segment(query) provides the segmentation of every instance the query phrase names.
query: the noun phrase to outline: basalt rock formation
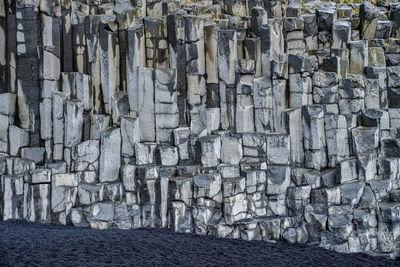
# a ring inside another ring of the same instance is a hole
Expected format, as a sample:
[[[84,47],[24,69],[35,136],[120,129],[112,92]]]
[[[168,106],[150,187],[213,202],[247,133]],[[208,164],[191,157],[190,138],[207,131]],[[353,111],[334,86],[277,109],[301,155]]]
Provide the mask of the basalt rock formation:
[[[396,257],[400,245],[400,4],[392,0],[318,2],[291,0],[184,0],[0,0],[0,216],[3,220],[22,219],[34,222],[68,224],[104,229],[109,228],[168,227],[178,231],[241,239],[309,243],[340,252],[365,252]]]

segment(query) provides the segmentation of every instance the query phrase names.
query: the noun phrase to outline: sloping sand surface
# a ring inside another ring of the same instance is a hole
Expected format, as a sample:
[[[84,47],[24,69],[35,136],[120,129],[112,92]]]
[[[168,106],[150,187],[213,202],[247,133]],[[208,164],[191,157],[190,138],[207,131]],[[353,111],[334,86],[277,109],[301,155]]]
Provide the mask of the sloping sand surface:
[[[245,241],[216,238],[191,234],[179,234],[167,229],[107,230],[98,230],[65,226],[33,224],[21,221],[0,222],[0,266],[7,266],[127,266],[240,266],[348,266],[400,266],[400,261],[360,254],[343,254],[311,246],[290,245],[284,242],[275,244],[259,241]]]

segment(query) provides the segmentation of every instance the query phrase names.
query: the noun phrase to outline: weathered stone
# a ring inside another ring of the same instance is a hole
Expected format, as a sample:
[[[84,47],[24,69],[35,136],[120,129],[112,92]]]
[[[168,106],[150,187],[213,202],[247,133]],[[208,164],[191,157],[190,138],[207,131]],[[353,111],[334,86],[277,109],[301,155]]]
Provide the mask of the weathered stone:
[[[203,166],[206,167],[210,167],[217,166],[219,163],[221,156],[221,140],[220,136],[205,136],[207,137],[202,137],[200,138],[201,146],[201,161]]]
[[[155,151],[156,145],[155,143],[136,143],[135,146],[135,152],[136,164],[139,165],[153,164],[156,163]]]
[[[226,135],[221,137],[221,161],[222,163],[235,165],[239,164],[243,156],[242,143],[242,139],[238,137],[234,136],[228,136]]]
[[[105,229],[115,228],[168,227],[176,231],[247,240],[284,241],[291,243],[309,243],[339,252],[397,256],[399,243],[400,159],[400,5],[392,0],[383,0],[361,3],[304,3],[300,1],[212,1],[189,3],[153,0],[85,1],[0,1],[0,218]]]
[[[290,184],[290,168],[286,166],[283,166],[269,165],[267,172],[267,186],[266,191],[268,195],[282,194],[287,192],[286,191],[286,190]]]
[[[75,145],[81,142],[82,137],[83,115],[83,107],[82,102],[73,100],[66,101],[66,106],[64,114],[65,122],[65,133],[64,146],[71,148]]]
[[[12,125],[9,128],[9,135],[10,155],[13,156],[18,156],[21,148],[29,145],[29,133],[23,129],[20,128]]]
[[[99,174],[99,178],[100,182],[110,182],[115,181],[119,179],[120,168],[121,164],[121,134],[119,128],[110,128],[102,132],[101,136],[100,149]]]
[[[145,167],[141,167],[138,171],[138,185],[140,189],[140,200],[142,216],[142,227],[157,227],[161,226],[161,215],[160,211],[161,193],[159,171],[157,167],[153,166],[147,166]]]
[[[188,128],[176,128],[178,129],[174,129],[173,134],[174,132],[174,143],[176,147],[178,147],[179,154],[179,158],[181,161],[184,160],[188,160],[189,158],[189,144],[188,140],[190,132],[190,129]]]
[[[72,148],[72,158],[75,171],[81,171],[92,170],[97,171],[99,167],[100,147],[100,140],[89,140],[76,145]]]
[[[130,110],[129,107],[129,102],[128,97],[126,93],[120,91],[120,92],[115,93],[111,98],[111,108],[112,120],[114,125],[120,125],[120,117],[129,115]]]
[[[0,95],[0,114],[3,115],[9,116],[13,116],[15,115],[16,107],[16,96],[15,94],[7,93],[3,93],[1,94]]]
[[[378,146],[378,133],[377,128],[362,127],[358,127],[353,129],[352,130],[352,135],[355,148],[356,152],[362,154],[360,153],[374,152],[374,151]]]
[[[288,135],[274,134],[268,134],[266,137],[267,163],[270,164],[289,164],[290,162],[290,139]]]
[[[3,220],[16,219],[23,219],[23,200],[24,188],[23,175],[1,175],[2,197],[2,216]]]
[[[214,225],[218,223],[222,216],[222,201],[221,178],[220,174],[213,174],[209,175],[202,175],[194,177],[193,182],[193,195],[194,201],[193,205],[192,212],[194,227],[194,232],[202,234],[206,234],[207,230],[210,225]]]
[[[49,183],[51,182],[51,171],[47,169],[34,169],[36,170],[31,170],[25,174],[24,179],[25,182],[28,183],[32,184]]]
[[[41,147],[26,147],[21,149],[21,158],[23,159],[32,161],[39,164],[43,162],[44,160],[44,158],[45,148]]]
[[[159,146],[158,148],[159,158],[160,158],[159,162],[164,166],[174,166],[178,164],[179,158],[178,151],[177,147],[171,146]]]

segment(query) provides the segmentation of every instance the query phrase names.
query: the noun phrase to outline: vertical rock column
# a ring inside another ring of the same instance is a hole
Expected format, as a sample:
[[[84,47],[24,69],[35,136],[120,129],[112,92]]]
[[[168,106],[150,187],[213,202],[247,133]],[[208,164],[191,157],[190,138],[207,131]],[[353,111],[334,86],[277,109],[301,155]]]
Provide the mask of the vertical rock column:
[[[131,117],[123,116],[125,117],[121,117],[121,142],[122,140],[121,154],[123,161],[125,161],[129,162],[135,155],[135,144],[139,142],[140,142],[140,129],[139,120],[140,119]]]
[[[204,24],[204,30],[205,52],[205,69],[207,74],[206,85],[207,94],[206,105],[207,107],[212,108],[220,107],[219,87],[218,60],[218,26],[216,23],[206,22]]]
[[[308,52],[314,51],[318,49],[318,30],[317,19],[316,14],[304,14],[302,15],[304,22],[304,27],[303,31],[305,44],[305,50]]]
[[[327,71],[333,71],[337,73],[340,78],[344,78],[347,76],[349,64],[349,50],[346,44],[351,41],[351,37],[352,33],[351,25],[350,21],[340,20],[333,23],[332,30],[332,38],[330,56],[332,56],[324,61],[324,66]]]
[[[205,73],[205,60],[204,41],[203,18],[189,15],[184,17],[185,23],[185,40],[186,62],[187,88],[188,110],[188,117],[190,120],[191,133],[194,137],[200,135],[204,128],[204,126],[201,120],[201,110],[206,107],[206,83],[204,75]]]
[[[53,92],[52,97],[52,107],[53,107],[52,111],[53,129],[52,127],[53,133],[53,160],[62,160],[64,157],[64,127],[65,121],[64,108],[66,104],[69,94],[61,92]]]
[[[9,91],[8,86],[8,79],[7,62],[8,61],[7,48],[8,36],[6,36],[7,30],[7,12],[8,14],[7,6],[7,2],[9,2],[5,0],[1,0],[0,3],[0,58],[0,93],[5,93]]]
[[[222,29],[218,31],[218,68],[219,86],[219,90],[221,118],[221,129],[235,129],[235,120],[234,116],[235,112],[235,90],[234,86],[235,80],[235,64],[234,62],[237,56],[237,39],[235,30],[222,30]]]
[[[338,91],[339,93],[338,84],[338,75],[333,72],[328,72],[318,71],[313,74],[313,84],[314,86],[312,90],[314,103],[323,105],[325,110],[324,111],[328,114],[336,114],[339,112],[338,107],[338,97],[339,99]]]
[[[154,142],[156,140],[155,123],[155,115],[154,92],[153,69],[141,67],[137,67],[138,71],[137,88],[137,101],[138,113],[140,129],[140,141]]]
[[[189,152],[190,152],[189,147],[189,142],[190,128],[188,127],[181,127],[173,130],[174,138],[174,145],[178,148],[179,158],[179,163],[182,164],[182,163],[190,161],[191,158]]]
[[[99,172],[99,178],[100,182],[113,182],[119,180],[120,171],[121,163],[121,135],[120,128],[108,128],[101,133],[100,161]]]
[[[192,212],[193,194],[193,177],[175,177],[169,180],[169,227],[178,232],[186,232],[190,233],[193,232]]]
[[[69,72],[67,73],[62,73],[62,90],[65,92],[70,94],[70,98],[80,100],[83,106],[83,140],[87,140],[90,139],[90,134],[91,118],[90,113],[93,107],[93,102],[92,81],[91,76],[78,72]]]
[[[254,105],[252,93],[253,93],[253,84],[255,65],[254,67],[255,62],[252,60],[241,59],[235,61],[235,67],[236,77],[235,79],[236,89],[235,93],[236,97],[236,101],[235,105],[236,109],[235,120],[235,128],[237,133],[250,132],[254,132]]]
[[[73,71],[73,51],[72,40],[73,36],[72,36],[71,13],[71,0],[65,0],[67,1],[62,1],[61,6],[61,12],[62,38],[61,36],[62,41],[61,45],[62,51],[62,70],[66,72],[69,71]]]
[[[251,170],[246,173],[246,190],[248,207],[248,211],[249,216],[253,218],[267,215],[268,198],[266,195],[266,191],[267,183],[266,174],[265,170]]]
[[[173,136],[173,130],[179,126],[179,113],[177,99],[178,94],[176,85],[177,75],[176,70],[172,69],[158,69],[158,68],[154,70],[155,85],[154,83],[155,116],[156,140],[158,144],[166,143],[164,144],[171,144]]]
[[[390,18],[393,22],[392,30],[391,34],[393,36],[391,37],[398,38],[400,37],[400,23],[399,19],[400,13],[400,5],[397,3],[391,3],[390,6]]]
[[[5,174],[0,177],[1,181],[1,185],[2,197],[1,201],[2,203],[2,220],[17,219],[23,219],[23,197],[24,191],[23,174],[15,175],[11,175]]]
[[[100,67],[101,86],[103,98],[105,113],[111,114],[111,99],[114,94],[119,90],[119,75],[115,75],[115,73],[119,73],[119,49],[118,38],[116,33],[117,27],[112,17],[102,17],[102,21],[99,27],[99,45]]]
[[[31,146],[39,146],[40,142],[40,116],[39,112],[40,98],[39,66],[39,62],[37,52],[37,48],[40,44],[40,26],[38,22],[38,8],[37,3],[27,3],[24,1],[16,2],[17,36],[17,89],[18,111],[18,116],[21,128],[29,130],[31,141]]]
[[[137,114],[139,112],[138,103],[138,97],[139,95],[137,83],[138,77],[138,66],[146,67],[146,60],[145,51],[146,53],[145,42],[144,28],[143,24],[139,24],[134,27],[127,30],[126,58],[127,66],[126,72],[127,78],[127,92],[128,94],[130,111]]]
[[[72,157],[71,151],[73,146],[80,143],[82,139],[83,117],[83,105],[81,101],[75,100],[67,100],[65,105],[64,116],[65,120],[64,137],[64,159],[67,164],[67,170],[70,170]]]
[[[286,37],[286,52],[290,54],[303,54],[305,51],[304,32],[303,34],[304,26],[304,20],[302,16],[289,17],[288,15],[287,15],[284,22],[284,25]],[[291,15],[295,15],[297,14],[293,14]]]
[[[47,169],[38,169],[36,170],[28,171],[24,177],[24,193],[23,214],[23,218],[32,222],[50,223],[51,221],[50,193],[51,187],[51,170]]]
[[[71,17],[72,35],[73,61],[73,70],[78,72],[87,73],[88,64],[87,60],[86,41],[85,20],[89,13],[89,5],[84,4],[73,0],[71,7]]]
[[[0,152],[9,153],[10,151],[10,144],[11,140],[9,140],[9,127],[14,124],[14,118],[16,110],[16,95],[9,93],[0,94]]]
[[[305,160],[305,164],[307,168],[311,168],[319,170],[327,166],[326,151],[326,145],[324,123],[324,111],[322,105],[312,105],[308,106],[302,106],[302,119],[304,139]]]
[[[146,57],[147,67],[152,68],[169,68],[169,61],[167,32],[166,19],[146,17],[144,20],[145,31],[146,45]]]
[[[253,95],[254,113],[254,117],[255,131],[260,133],[269,132],[273,132],[274,129],[273,114],[272,104],[274,100],[273,99],[271,82],[269,80],[262,78],[258,78],[253,80]]]
[[[196,176],[193,179],[193,214],[194,232],[200,234],[208,234],[211,226],[215,227],[219,222],[222,216],[222,198],[221,175],[216,173],[217,174],[207,174]]]
[[[129,211],[132,217],[132,227],[137,228],[141,227],[141,219],[140,196],[140,190],[138,181],[137,170],[136,166],[131,164],[127,164],[122,167],[122,172],[121,174],[125,192],[126,204]]]
[[[364,109],[365,84],[363,77],[357,75],[357,78],[346,78],[341,80],[339,84],[339,108],[340,114],[349,115],[353,114],[355,115],[360,114],[361,110]]]
[[[237,222],[248,217],[248,199],[246,193],[246,177],[238,177],[236,178],[225,178],[222,180],[223,186],[223,213],[226,225],[233,225]]]
[[[348,136],[347,125],[345,116],[341,115],[327,114],[325,117],[325,129],[327,150],[328,166],[334,168],[338,162],[342,161],[349,157],[350,153],[349,146],[349,140]]]
[[[282,129],[283,133],[289,135],[290,139],[290,152],[291,164],[296,165],[303,166],[304,162],[304,158],[303,135],[303,129],[301,115],[301,108],[296,109],[286,109],[282,114]]]
[[[150,166],[143,166],[139,167],[138,174],[138,178],[139,186],[141,194],[140,200],[142,213],[142,227],[161,227],[161,214],[160,210],[161,206],[161,193],[159,171],[158,167],[149,165]]]
[[[3,39],[7,42],[5,47],[7,54],[7,65],[8,87],[9,85],[8,91],[12,93],[17,93],[17,40],[16,42],[17,37],[16,35],[17,31],[16,8],[16,4],[15,2],[10,5],[5,5],[6,9],[6,19],[7,21],[6,26],[7,38]]]
[[[392,108],[399,108],[400,106],[400,66],[390,66],[392,67],[387,67],[387,79],[388,93],[388,97],[389,107]]]
[[[60,67],[60,52],[59,47],[55,46],[45,46],[40,49],[40,67],[41,91],[40,114],[41,119],[40,122],[40,133],[41,139],[45,141],[46,157],[47,160],[51,160],[53,156],[53,124],[52,117],[53,113],[52,108],[53,108],[52,103],[53,92],[59,91]]]
[[[364,105],[366,109],[377,109],[375,108],[388,109],[388,98],[387,81],[387,77],[386,62],[382,61],[381,60],[382,66],[377,67],[373,66],[367,66],[365,69],[366,74],[365,85],[365,90]],[[377,56],[379,57],[383,56],[381,53]],[[396,92],[392,91],[396,96]]]
[[[65,225],[69,223],[71,219],[71,209],[75,206],[77,193],[78,179],[78,175],[71,173],[67,174],[57,173],[53,173],[51,179],[51,200],[52,222]]]
[[[101,21],[101,15],[90,15],[85,17],[85,34],[86,40],[87,62],[87,72],[91,77],[92,82],[91,85],[91,89],[93,96],[93,111],[98,112],[103,112],[103,105],[101,88],[100,61],[99,28]]]
[[[308,77],[308,73],[304,72],[300,72],[298,73],[290,73],[289,76],[289,93],[290,91],[289,106],[291,108],[301,108],[303,105],[312,104],[312,81],[311,77]]]
[[[186,12],[180,10],[167,16],[168,38],[169,47],[170,63],[170,67],[177,70],[175,71],[180,74],[177,77],[177,84],[178,92],[177,101],[179,112],[179,121],[180,125],[187,125],[186,102],[187,92],[186,85],[187,81],[186,76],[186,61],[185,38],[185,22],[184,17]]]

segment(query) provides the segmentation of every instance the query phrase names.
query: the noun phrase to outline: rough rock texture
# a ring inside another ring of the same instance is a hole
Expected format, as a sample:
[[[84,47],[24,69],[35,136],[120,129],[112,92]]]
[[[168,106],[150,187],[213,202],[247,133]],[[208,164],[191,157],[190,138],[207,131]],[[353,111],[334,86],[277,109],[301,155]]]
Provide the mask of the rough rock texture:
[[[400,6],[396,1],[333,1],[215,1],[45,0],[0,0],[0,219],[16,219],[106,229],[110,228],[167,227],[179,232],[190,232],[221,237],[271,241],[285,240],[290,243],[309,243],[344,253],[360,252],[396,257],[400,247]]]

